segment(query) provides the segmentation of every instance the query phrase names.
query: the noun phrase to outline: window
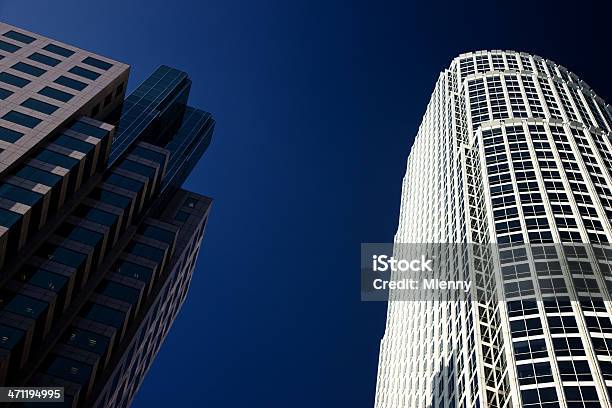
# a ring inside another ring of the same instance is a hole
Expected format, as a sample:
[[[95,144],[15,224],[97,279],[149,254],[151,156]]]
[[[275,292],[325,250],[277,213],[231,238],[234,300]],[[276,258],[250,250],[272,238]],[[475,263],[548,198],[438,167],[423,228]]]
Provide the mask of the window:
[[[92,369],[89,365],[70,359],[54,355],[50,358],[52,359],[46,371],[50,375],[81,384],[86,384],[89,380],[91,375]]]
[[[61,56],[68,57],[72,56],[74,53],[74,51],[69,50],[60,46],[53,44],[49,44],[43,48],[45,50]]]
[[[101,294],[133,304],[137,303],[140,296],[140,290],[130,287],[111,281],[106,280],[100,285],[96,291]]]
[[[14,93],[11,91],[0,88],[0,100],[3,100],[7,98],[8,97]]]
[[[32,98],[30,98],[21,103],[21,106],[43,113],[47,114],[51,114],[55,112],[58,108],[57,106]]]
[[[92,80],[96,80],[100,75],[100,74],[90,70],[83,68],[79,66],[75,66],[68,71],[69,72],[82,77]]]
[[[22,339],[25,335],[25,331],[8,326],[0,325],[0,348],[10,350],[16,346]]]
[[[0,225],[4,226],[8,228],[12,227],[15,223],[21,219],[22,215],[5,209],[0,208]]]
[[[62,167],[66,169],[70,169],[80,162],[78,160],[61,154],[45,149],[43,149],[35,158],[47,163],[56,165]]]
[[[115,93],[115,97],[119,96],[123,91],[124,85],[122,82],[121,84],[117,86]]]
[[[61,61],[52,57],[36,52],[27,57],[30,59],[37,62],[54,67],[58,65]]]
[[[23,295],[17,294],[6,306],[4,310],[24,316],[30,318],[37,319],[41,314],[45,312],[48,306],[47,302],[40,301]]]
[[[176,213],[175,218],[175,220],[181,222],[185,222],[188,218],[190,214],[182,210],[180,210]]]
[[[30,44],[31,42],[35,41],[35,38],[25,34],[23,34],[13,30],[6,32],[3,36],[26,44]]]
[[[85,254],[68,249],[57,245],[46,244],[39,250],[38,254],[43,257],[49,260],[63,264],[71,267],[78,268],[86,261],[87,257]]]
[[[68,331],[66,341],[68,344],[85,350],[92,351],[99,354],[103,354],[106,350],[110,342],[107,337],[85,330],[74,327]]]
[[[103,129],[84,122],[78,121],[71,126],[70,129],[82,134],[86,135],[93,136],[100,139],[104,138],[108,134],[108,130]]]
[[[22,133],[9,129],[0,126],[0,140],[2,140],[13,143],[20,139],[23,135]]]
[[[131,153],[132,154],[139,156],[147,160],[153,161],[159,163],[162,169],[166,161],[166,155],[146,148],[141,146],[136,146]]]
[[[116,268],[116,273],[129,277],[143,281],[147,282],[151,279],[153,272],[152,270],[144,266],[125,261],[121,261],[121,262]]]
[[[69,94],[71,93],[64,92],[54,88],[46,86],[46,87],[37,92],[41,95],[64,102],[68,102],[75,95]]]
[[[37,126],[42,120],[16,111],[10,111],[2,117],[5,120],[24,126],[29,128],[33,128]]]
[[[89,197],[93,199],[116,207],[125,209],[129,206],[131,202],[131,198],[106,190],[102,189],[98,189],[91,193]]]
[[[30,83],[31,81],[5,72],[1,72],[3,73],[0,73],[0,81],[3,82],[22,88]]]
[[[32,206],[38,202],[41,198],[42,194],[34,192],[30,190],[6,183],[0,184],[0,197],[6,198],[6,199]]]
[[[21,62],[17,62],[19,63],[14,64],[11,68],[25,73],[31,75],[38,77],[42,75],[46,72],[45,70],[26,63]]]
[[[51,173],[47,171],[26,165],[25,165],[15,174],[19,177],[39,183],[52,187],[62,180],[61,176]]]
[[[109,63],[92,57],[86,57],[82,62],[86,64],[103,70],[107,70],[111,68],[112,64]]]
[[[184,207],[185,206],[189,208],[195,208],[195,207],[197,203],[199,201],[193,198],[187,198],[184,203]]]
[[[0,49],[9,52],[13,52],[19,50],[21,47],[8,43],[4,41],[0,40]]]
[[[121,328],[123,324],[125,317],[124,313],[118,310],[109,308],[108,307],[93,303],[84,309],[82,316],[88,319],[103,323],[117,328]]]
[[[94,247],[103,239],[103,234],[80,227],[76,226],[69,225],[65,225],[67,229],[60,228],[59,234],[71,240],[88,245]]]
[[[86,207],[88,206],[83,206],[80,210],[79,214],[83,214],[84,218],[85,218],[96,223],[104,225],[111,226],[117,221],[118,217],[117,215],[106,212],[96,208]]]
[[[596,388],[591,386],[564,386],[563,388],[565,393],[568,406],[574,407],[575,406],[584,406],[581,404],[591,402],[596,404],[587,404],[584,405],[588,406],[599,406],[599,398],[596,391]]]
[[[91,116],[93,117],[97,116],[100,110],[100,103],[96,104],[92,110]]]
[[[107,183],[115,185],[135,192],[139,192],[143,187],[145,183],[113,173],[105,180]]]
[[[142,175],[149,178],[153,178],[156,172],[155,168],[151,167],[129,160],[124,160],[119,167],[120,168],[132,172]]]
[[[142,234],[147,237],[152,238],[156,240],[170,244],[174,241],[175,237],[175,233],[171,231],[155,226],[150,225],[146,225],[146,226]]]
[[[87,84],[67,77],[65,76],[61,76],[54,81],[54,82],[67,87],[80,91],[87,87]]]
[[[91,151],[94,147],[94,145],[71,137],[67,135],[60,135],[52,142],[54,143],[70,149],[78,151],[83,153],[87,153]]]
[[[30,284],[46,289],[56,292],[59,292],[66,284],[69,280],[64,276],[58,275],[45,270],[41,269],[34,273],[34,274],[28,282]]]
[[[143,257],[157,262],[161,262],[163,260],[165,252],[164,250],[157,248],[138,242],[133,242],[127,247],[127,252],[131,253],[131,254]]]

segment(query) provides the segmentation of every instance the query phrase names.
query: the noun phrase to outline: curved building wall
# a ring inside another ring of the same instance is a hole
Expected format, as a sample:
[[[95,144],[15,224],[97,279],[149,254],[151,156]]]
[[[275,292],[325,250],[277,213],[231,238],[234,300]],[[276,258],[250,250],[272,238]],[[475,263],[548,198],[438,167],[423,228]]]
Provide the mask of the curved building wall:
[[[568,407],[611,406],[607,390],[612,387],[612,328],[609,289],[612,276],[606,249],[612,239],[612,147],[609,138],[612,127],[611,108],[571,71],[547,59],[512,51],[481,51],[460,55],[441,73],[409,156],[403,187],[397,243],[484,243],[496,249],[491,259],[496,267],[472,274],[479,297],[469,302],[428,302],[390,301],[386,331],[381,346],[375,407]],[[560,291],[571,294],[569,298],[552,295]]]

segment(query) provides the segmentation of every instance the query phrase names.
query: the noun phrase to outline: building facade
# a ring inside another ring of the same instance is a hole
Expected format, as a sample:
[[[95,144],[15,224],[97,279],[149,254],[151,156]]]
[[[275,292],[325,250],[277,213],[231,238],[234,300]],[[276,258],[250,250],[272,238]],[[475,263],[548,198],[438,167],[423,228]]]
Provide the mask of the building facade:
[[[537,408],[612,407],[612,307],[610,293],[612,278],[612,142],[612,109],[586,83],[562,66],[535,55],[510,51],[481,51],[459,55],[439,76],[410,153],[405,174],[396,243],[464,243],[471,256],[468,268],[446,271],[451,278],[465,273],[474,284],[468,301],[414,301],[389,299],[386,332],[381,342],[375,406],[379,408],[448,407],[520,407]]]
[[[163,65],[125,98],[129,67],[124,64],[0,22],[0,385],[64,387],[65,401],[57,406],[76,407],[128,407],[186,297],[200,247],[212,199],[181,189],[183,183],[209,145],[215,122],[210,114],[187,105],[191,82],[186,73]]]

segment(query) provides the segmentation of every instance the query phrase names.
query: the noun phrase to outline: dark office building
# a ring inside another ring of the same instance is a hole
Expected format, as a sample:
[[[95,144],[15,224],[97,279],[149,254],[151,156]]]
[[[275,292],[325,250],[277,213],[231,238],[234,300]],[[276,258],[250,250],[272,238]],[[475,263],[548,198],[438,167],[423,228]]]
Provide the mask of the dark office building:
[[[0,386],[63,386],[66,400],[53,406],[80,407],[128,407],[186,297],[205,228],[212,199],[181,189],[182,184],[211,142],[214,122],[210,114],[187,105],[191,82],[186,73],[163,65],[125,98],[129,66],[6,24],[0,25]],[[48,403],[30,403],[41,408]]]

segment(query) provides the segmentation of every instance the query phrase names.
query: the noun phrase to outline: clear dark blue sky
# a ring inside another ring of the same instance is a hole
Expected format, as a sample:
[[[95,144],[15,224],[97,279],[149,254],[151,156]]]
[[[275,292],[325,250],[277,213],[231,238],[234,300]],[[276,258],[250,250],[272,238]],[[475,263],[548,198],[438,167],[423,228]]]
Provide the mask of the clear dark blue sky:
[[[418,7],[405,2],[309,1],[97,1],[86,7],[85,1],[0,1],[1,20],[131,64],[130,91],[161,63],[187,71],[193,80],[190,104],[213,113],[218,123],[212,145],[185,186],[215,199],[204,245],[189,296],[136,399],[134,407],[371,407],[373,403],[379,338],[384,334],[385,305],[359,302],[359,243],[391,241],[396,228],[401,181],[409,148],[439,71],[458,53],[482,48],[511,49],[533,52],[563,64],[583,78],[604,98],[611,101],[609,11],[597,10],[587,3],[498,2],[499,6],[426,1]]]

